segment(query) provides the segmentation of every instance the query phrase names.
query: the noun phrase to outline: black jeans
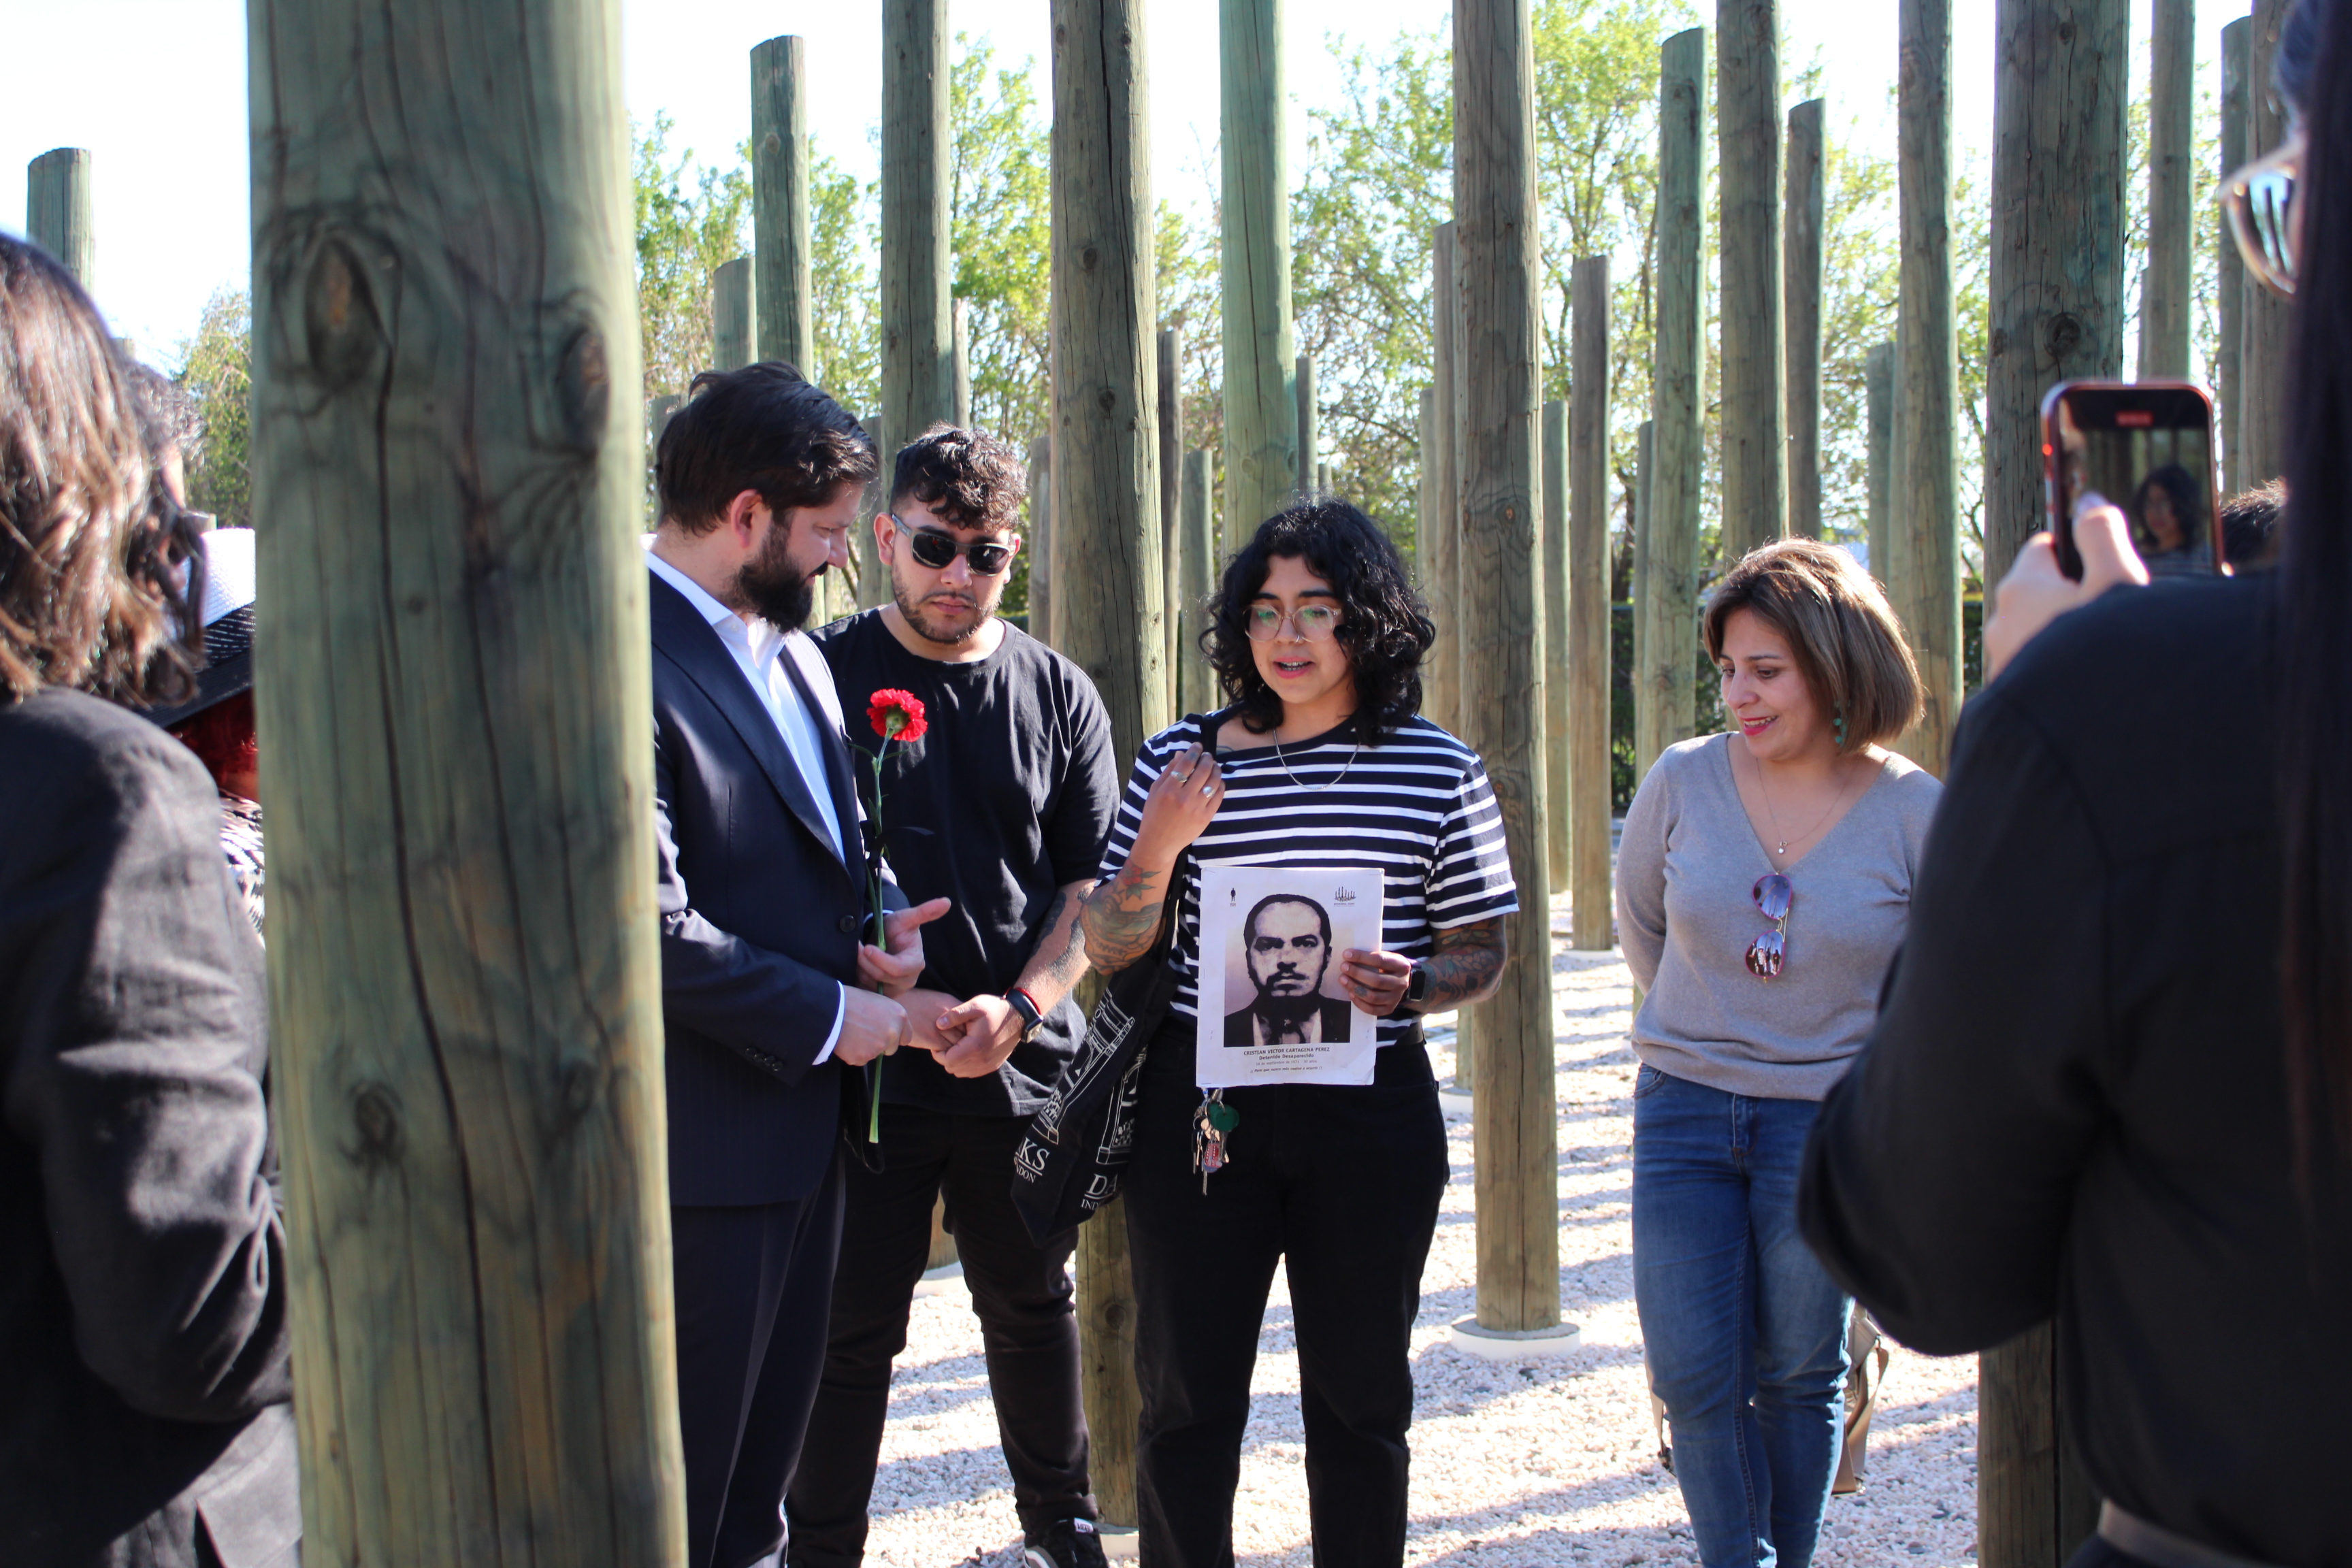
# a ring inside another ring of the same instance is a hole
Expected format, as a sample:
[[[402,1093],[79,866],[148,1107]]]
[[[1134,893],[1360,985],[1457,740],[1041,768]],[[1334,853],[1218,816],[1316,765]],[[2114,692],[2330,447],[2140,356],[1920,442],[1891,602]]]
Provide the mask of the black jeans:
[[[1231,1163],[1206,1182],[1192,1169],[1192,1123],[1202,1095],[1193,1083],[1192,1025],[1180,1019],[1153,1041],[1140,1096],[1135,1147],[1124,1190],[1137,1300],[1137,1365],[1143,1404],[1138,1466],[1142,1568],[1228,1568],[1233,1562],[1231,1522],[1255,1355],[1275,1266],[1286,1259],[1298,1352],[1314,1559],[1321,1568],[1384,1568],[1402,1561],[1413,1384],[1408,1353],[1422,1275],[1449,1171],[1444,1123],[1425,1050],[1416,1044],[1384,1047],[1371,1087],[1271,1086],[1225,1091],[1241,1120],[1227,1140]]]
[[[835,1285],[824,1367],[804,1449],[786,1500],[789,1562],[815,1568],[852,1568],[862,1561],[870,1501],[887,1413],[892,1360],[904,1348],[914,1289],[927,1260],[933,1201],[944,1191],[948,1219],[979,1318],[1001,1440],[1024,1530],[1035,1534],[1062,1519],[1097,1517],[1088,1485],[1088,1439],[1080,1394],[1079,1350],[1067,1265],[1076,1233],[1036,1246],[1012,1204],[1013,1155],[1027,1127],[1025,1118],[951,1115],[885,1103],[881,1124],[882,1172],[848,1163],[847,1211]]]

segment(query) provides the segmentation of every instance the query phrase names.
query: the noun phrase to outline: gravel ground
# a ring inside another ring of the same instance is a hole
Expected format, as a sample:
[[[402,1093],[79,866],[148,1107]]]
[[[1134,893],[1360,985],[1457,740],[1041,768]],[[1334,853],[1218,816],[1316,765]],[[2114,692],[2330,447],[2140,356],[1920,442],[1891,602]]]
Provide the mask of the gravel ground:
[[[1657,1461],[1632,1290],[1629,1218],[1632,1053],[1626,1044],[1630,977],[1616,955],[1562,952],[1555,953],[1562,1301],[1566,1318],[1582,1327],[1582,1348],[1570,1355],[1514,1365],[1471,1359],[1447,1344],[1447,1326],[1474,1311],[1475,1233],[1469,1122],[1451,1124],[1453,1177],[1424,1279],[1412,1352],[1417,1394],[1408,1563],[1487,1568],[1696,1563],[1677,1489]],[[917,1300],[908,1349],[898,1363],[867,1561],[889,1568],[1016,1567],[1020,1535],[998,1447],[978,1335],[967,1294],[959,1287]],[[1896,1348],[1883,1390],[1863,1493],[1832,1500],[1818,1563],[1823,1568],[1886,1564],[1959,1565],[1974,1563],[1976,1360],[1925,1358]],[[1278,1275],[1262,1332],[1236,1514],[1236,1559],[1249,1568],[1305,1568],[1310,1562],[1296,1356],[1286,1292]],[[1435,1038],[1440,1074],[1451,1072],[1450,1028]]]

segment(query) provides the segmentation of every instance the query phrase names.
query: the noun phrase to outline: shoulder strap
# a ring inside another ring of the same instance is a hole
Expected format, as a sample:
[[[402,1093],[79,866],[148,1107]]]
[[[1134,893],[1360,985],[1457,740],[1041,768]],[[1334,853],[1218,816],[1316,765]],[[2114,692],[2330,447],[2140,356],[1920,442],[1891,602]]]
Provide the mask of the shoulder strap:
[[[1164,900],[1160,931],[1147,959],[1163,971],[1173,944],[1181,915],[1181,903],[1195,866],[1189,845],[1180,855],[1171,870],[1171,880]],[[1188,715],[1186,720],[1199,729],[1203,753],[1213,758],[1217,735],[1223,722],[1239,710],[1230,707],[1204,715]]]

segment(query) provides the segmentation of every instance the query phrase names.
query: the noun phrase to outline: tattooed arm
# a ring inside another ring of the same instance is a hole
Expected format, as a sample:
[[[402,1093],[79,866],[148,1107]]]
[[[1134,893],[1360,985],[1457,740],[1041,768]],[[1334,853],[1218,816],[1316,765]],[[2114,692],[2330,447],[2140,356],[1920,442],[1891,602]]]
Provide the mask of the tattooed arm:
[[[1171,866],[1147,870],[1131,858],[1110,879],[1097,883],[1087,896],[1079,914],[1082,945],[1087,961],[1107,974],[1120,972],[1148,952],[1160,934]]]
[[[1149,952],[1159,933],[1171,877],[1179,856],[1202,835],[1223,801],[1224,789],[1219,766],[1195,743],[1169,760],[1150,786],[1128,858],[1112,878],[1097,885],[1086,900],[1079,916],[1087,960],[1107,975],[1123,970]]]
[[[929,1025],[936,1035],[935,1058],[952,1077],[975,1078],[993,1074],[1020,1045],[1026,1021],[1003,994],[982,994],[961,1001],[941,994],[914,993],[908,999],[910,1018],[920,1027],[929,1007],[937,1011]],[[1090,879],[1067,883],[1056,890],[1030,956],[1016,983],[1043,1012],[1050,1013],[1076,984],[1087,967],[1087,950],[1077,922],[1078,906],[1096,883]]]
[[[1016,982],[1044,1011],[1050,1012],[1074,988],[1086,971],[1088,962],[1087,946],[1079,924],[1080,908],[1097,884],[1093,878],[1065,884],[1056,892],[1044,921],[1036,945]]]
[[[1396,953],[1349,950],[1341,953],[1343,985],[1359,1006],[1380,1016],[1444,1012],[1486,998],[1496,989],[1508,952],[1505,916],[1435,931],[1435,952],[1421,965],[1430,973],[1426,996],[1417,1007],[1405,1007],[1402,1001],[1414,967],[1411,961]]]

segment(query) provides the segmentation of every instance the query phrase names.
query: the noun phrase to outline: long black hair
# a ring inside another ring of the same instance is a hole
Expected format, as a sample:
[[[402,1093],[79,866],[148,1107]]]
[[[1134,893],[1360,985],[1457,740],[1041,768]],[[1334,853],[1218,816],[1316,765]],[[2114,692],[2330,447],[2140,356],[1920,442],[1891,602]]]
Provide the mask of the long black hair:
[[[2284,860],[2283,994],[2288,1071],[2299,1147],[2307,1157],[2313,1137],[2333,1129],[2337,1149],[2352,1148],[2352,729],[2344,719],[2345,692],[2352,679],[2352,479],[2344,463],[2352,444],[2352,6],[2342,0],[2305,0],[2283,40],[2280,83],[2305,89],[2298,109],[2308,141],[2296,196],[2303,215],[2287,398],[2288,499],[2278,591],[2280,776]]]
[[[1421,660],[1434,641],[1435,629],[1392,542],[1365,513],[1342,500],[1320,497],[1301,502],[1262,522],[1252,540],[1228,562],[1201,640],[1228,701],[1238,705],[1244,728],[1259,735],[1273,731],[1282,720],[1282,701],[1258,672],[1245,623],[1276,557],[1300,559],[1330,587],[1339,601],[1340,618],[1336,636],[1349,655],[1357,700],[1353,720],[1363,744],[1378,745],[1418,710],[1422,700]]]

